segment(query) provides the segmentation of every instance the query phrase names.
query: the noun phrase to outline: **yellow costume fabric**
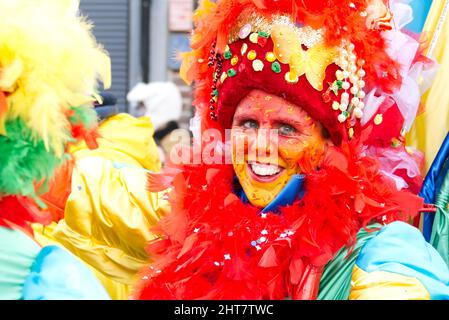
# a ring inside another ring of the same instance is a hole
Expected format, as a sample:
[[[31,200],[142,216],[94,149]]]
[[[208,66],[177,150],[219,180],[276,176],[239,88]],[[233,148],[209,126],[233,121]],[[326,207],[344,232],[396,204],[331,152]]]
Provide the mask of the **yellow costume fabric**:
[[[449,83],[449,54],[447,54],[449,47],[449,22],[447,16],[443,21],[445,1],[433,1],[423,32],[424,37],[432,39],[435,35],[439,22],[442,21],[440,33],[431,57],[437,60],[440,65],[440,68],[431,88],[423,98],[422,102],[425,108],[425,112],[417,117],[415,123],[408,137],[408,144],[424,152],[426,159],[426,170],[428,170],[449,130],[449,92],[447,89],[447,83]]]
[[[65,247],[84,261],[93,269],[113,299],[128,299],[136,273],[149,260],[145,250],[148,241],[156,237],[150,230],[165,212],[168,203],[163,199],[164,194],[146,192],[146,170],[160,171],[160,164],[156,145],[152,137],[154,130],[148,117],[137,119],[125,114],[120,114],[105,121],[100,127],[99,149],[89,151],[83,144],[71,150],[76,160],[72,175],[71,193],[65,206],[64,219],[49,227],[35,226],[36,238],[42,243],[55,242]]]
[[[368,273],[364,271],[355,265],[351,283],[351,289],[349,299],[352,300],[430,300],[430,296],[429,293],[419,280],[411,277],[407,277],[399,274],[382,271]]]

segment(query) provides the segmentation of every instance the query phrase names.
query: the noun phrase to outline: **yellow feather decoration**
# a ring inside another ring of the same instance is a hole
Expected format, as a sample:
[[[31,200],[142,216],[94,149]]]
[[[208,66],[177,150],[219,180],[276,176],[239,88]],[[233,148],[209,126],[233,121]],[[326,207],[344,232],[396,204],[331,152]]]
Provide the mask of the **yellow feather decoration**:
[[[78,13],[79,0],[0,0],[0,90],[9,93],[7,114],[0,124],[1,129],[4,121],[21,118],[32,131],[36,138],[43,139],[48,150],[62,156],[65,145],[69,138],[69,126],[66,113],[71,106],[92,105],[99,79],[107,89],[111,84],[110,60],[107,54],[94,38],[91,31],[92,25]],[[4,136],[8,132],[0,132]]]

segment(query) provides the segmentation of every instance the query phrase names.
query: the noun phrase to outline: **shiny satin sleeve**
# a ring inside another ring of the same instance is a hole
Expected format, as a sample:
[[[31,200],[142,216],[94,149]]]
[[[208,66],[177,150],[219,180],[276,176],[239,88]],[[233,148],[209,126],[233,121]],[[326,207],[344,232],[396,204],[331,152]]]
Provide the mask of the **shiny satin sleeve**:
[[[72,174],[72,191],[66,203],[64,217],[54,228],[48,228],[43,234],[64,246],[94,269],[113,299],[126,299],[137,272],[148,260],[145,248],[148,242],[158,236],[150,230],[166,211],[168,206],[163,193],[151,193],[146,190],[146,169],[121,164],[99,157],[87,157],[77,161]]]
[[[55,244],[64,246],[81,259],[94,271],[113,299],[127,299],[136,273],[148,259],[145,249],[147,242],[156,237],[151,230],[167,209],[167,203],[163,198],[165,193],[151,193],[146,191],[146,171],[159,172],[161,165],[156,145],[153,138],[153,127],[148,117],[135,118],[127,114],[119,114],[105,120],[100,126],[99,148],[90,151],[83,142],[70,149],[75,159],[69,170],[64,171],[46,196],[49,208],[58,208],[56,215],[64,218],[48,227],[34,226],[36,238],[43,245]]]
[[[361,251],[353,270],[350,295],[350,300],[435,300],[449,300],[449,269],[437,251],[429,244],[425,240],[419,230],[407,224],[400,222],[396,222],[386,226],[372,239],[367,242]]]
[[[430,296],[429,293],[419,280],[412,277],[403,276],[399,274],[381,271],[368,273],[356,266],[354,267],[351,285],[350,300],[429,300]]]

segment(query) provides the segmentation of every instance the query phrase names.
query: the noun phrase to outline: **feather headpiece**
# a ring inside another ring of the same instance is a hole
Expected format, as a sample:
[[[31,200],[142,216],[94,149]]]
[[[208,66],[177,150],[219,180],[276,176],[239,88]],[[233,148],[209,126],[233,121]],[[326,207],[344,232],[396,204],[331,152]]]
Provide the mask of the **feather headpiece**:
[[[93,145],[97,123],[96,114],[92,107],[95,100],[98,79],[102,81],[105,87],[110,86],[110,60],[106,52],[97,43],[91,31],[92,25],[78,13],[79,2],[75,0],[33,0],[0,0],[0,215],[9,213],[4,213],[24,202],[21,197],[28,197],[27,202],[37,202],[38,189],[53,176],[55,168],[68,158],[65,152],[67,144],[81,138],[87,138]]]

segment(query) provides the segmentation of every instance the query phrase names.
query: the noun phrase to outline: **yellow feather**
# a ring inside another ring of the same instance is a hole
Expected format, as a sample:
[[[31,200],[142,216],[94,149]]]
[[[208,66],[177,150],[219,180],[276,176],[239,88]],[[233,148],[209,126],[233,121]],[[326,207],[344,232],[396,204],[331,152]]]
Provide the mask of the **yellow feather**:
[[[278,25],[273,27],[271,35],[274,45],[274,53],[279,61],[290,66],[290,77],[293,79],[297,78],[305,74],[308,81],[316,90],[321,91],[323,90],[323,83],[325,76],[325,70],[333,61],[336,55],[336,50],[321,44],[317,44],[306,51],[302,49],[299,37],[291,27],[283,25]]]
[[[92,25],[78,14],[79,1],[75,0],[0,0],[0,90],[11,92],[8,101],[9,108],[6,118],[11,119],[19,117],[25,121],[37,138],[43,139],[49,149],[61,155],[68,140],[69,124],[65,115],[70,106],[92,105],[93,95],[97,90],[98,79],[102,81],[106,87],[110,86],[111,78],[109,57],[102,47],[98,45],[91,32]]]

